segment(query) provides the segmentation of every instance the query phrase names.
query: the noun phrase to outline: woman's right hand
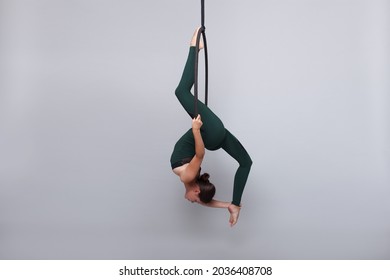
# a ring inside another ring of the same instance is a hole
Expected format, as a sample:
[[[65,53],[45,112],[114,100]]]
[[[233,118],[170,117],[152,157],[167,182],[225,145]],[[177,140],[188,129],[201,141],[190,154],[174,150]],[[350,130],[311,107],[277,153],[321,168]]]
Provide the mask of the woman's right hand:
[[[192,120],[192,129],[199,130],[200,130],[200,129],[203,124],[201,120],[201,117],[198,113],[198,116]]]

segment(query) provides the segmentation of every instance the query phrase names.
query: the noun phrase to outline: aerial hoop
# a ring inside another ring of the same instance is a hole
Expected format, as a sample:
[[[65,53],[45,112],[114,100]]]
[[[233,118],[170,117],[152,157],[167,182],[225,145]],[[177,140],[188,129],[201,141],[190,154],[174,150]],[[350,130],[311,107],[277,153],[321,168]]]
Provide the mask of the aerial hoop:
[[[204,0],[201,0],[201,27],[197,35],[196,44],[195,70],[194,89],[194,116],[195,118],[198,114],[198,79],[199,51],[200,39],[202,35],[204,47],[205,69],[205,102],[204,102],[207,107],[208,103],[208,58],[207,45],[204,21],[205,23],[205,15]]]

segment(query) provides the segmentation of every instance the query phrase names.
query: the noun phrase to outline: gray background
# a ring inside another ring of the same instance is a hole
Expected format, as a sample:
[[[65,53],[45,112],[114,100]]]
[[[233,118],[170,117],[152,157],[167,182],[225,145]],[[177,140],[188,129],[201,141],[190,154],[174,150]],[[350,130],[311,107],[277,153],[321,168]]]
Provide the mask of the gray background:
[[[238,224],[233,229],[228,226],[228,212],[223,209],[211,209],[188,203],[184,198],[184,188],[170,169],[169,159],[174,143],[192,123],[173,94],[187,57],[189,40],[200,21],[200,1],[168,0],[164,1],[20,0],[0,0],[0,259],[386,259],[390,258],[389,145],[390,3],[383,0],[278,0],[212,0],[206,1],[206,21],[210,62],[210,106],[250,152],[254,164],[242,200],[243,206]],[[208,171],[217,187],[217,198],[230,201],[236,162],[222,151],[207,152],[203,170]]]

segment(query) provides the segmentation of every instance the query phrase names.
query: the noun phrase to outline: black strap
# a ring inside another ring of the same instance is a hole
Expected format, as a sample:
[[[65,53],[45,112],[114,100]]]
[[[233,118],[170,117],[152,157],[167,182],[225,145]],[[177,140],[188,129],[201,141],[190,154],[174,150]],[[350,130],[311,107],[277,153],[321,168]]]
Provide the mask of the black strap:
[[[197,35],[196,46],[195,70],[194,92],[194,116],[195,118],[198,114],[198,108],[197,104],[198,98],[198,69],[199,53],[199,49],[200,39],[202,35],[204,47],[205,69],[205,104],[207,107],[208,103],[208,59],[207,44],[204,24],[205,18],[204,0],[201,0],[201,27]]]

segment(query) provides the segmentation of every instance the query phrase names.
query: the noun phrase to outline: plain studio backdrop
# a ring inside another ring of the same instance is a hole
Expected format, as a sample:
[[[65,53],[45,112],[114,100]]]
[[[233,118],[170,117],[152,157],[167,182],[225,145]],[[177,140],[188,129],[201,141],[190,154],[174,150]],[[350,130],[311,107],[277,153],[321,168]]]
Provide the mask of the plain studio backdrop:
[[[240,0],[206,0],[206,31],[209,48],[210,89],[209,105],[245,146],[254,162],[243,196],[240,218],[235,228],[229,227],[227,210],[202,207],[184,200],[184,187],[171,170],[169,160],[175,142],[191,125],[191,120],[173,95],[187,58],[189,42],[195,29],[200,23],[200,0],[114,0],[55,0],[0,0],[0,259],[390,259],[390,253],[390,126],[390,56],[390,2],[385,0]],[[209,172],[217,190],[216,199],[231,201],[236,162],[221,150],[207,153],[201,170]]]

